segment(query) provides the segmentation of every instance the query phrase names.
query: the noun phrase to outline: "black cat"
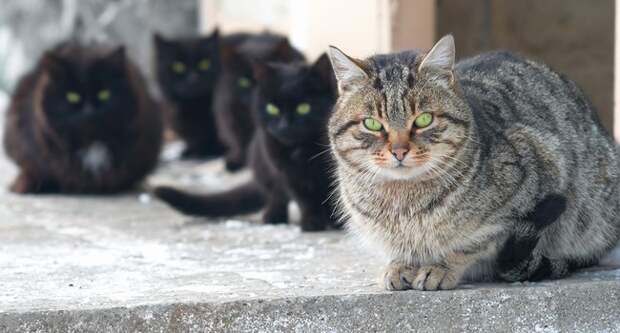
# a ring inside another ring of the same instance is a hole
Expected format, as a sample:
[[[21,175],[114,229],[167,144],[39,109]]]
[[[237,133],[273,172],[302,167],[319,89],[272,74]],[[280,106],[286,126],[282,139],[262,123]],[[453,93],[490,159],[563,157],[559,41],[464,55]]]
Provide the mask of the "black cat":
[[[327,152],[326,123],[336,98],[335,85],[330,63],[326,55],[322,55],[311,67],[300,63],[258,64],[254,65],[254,77],[257,83],[253,101],[254,118],[258,126],[251,142],[249,161],[255,175],[254,181],[224,193],[203,196],[188,194],[168,187],[157,188],[154,194],[186,214],[212,216],[226,216],[251,212],[266,208],[263,218],[265,223],[288,223],[287,205],[292,198],[300,205],[302,215],[301,226],[303,230],[310,231],[323,230],[329,226],[335,226],[332,201],[328,200],[330,189],[329,171],[332,157]]]
[[[6,152],[19,166],[20,171],[10,190],[19,193],[49,193],[56,192],[79,193],[111,193],[129,189],[138,183],[156,166],[161,146],[162,124],[160,112],[148,93],[144,80],[137,69],[125,55],[124,49],[65,42],[44,54],[34,69],[19,81],[6,116],[4,143]]]
[[[168,101],[172,106],[170,114],[170,123],[177,134],[184,140],[186,147],[182,154],[183,158],[198,158],[218,156],[224,154],[224,147],[218,139],[212,107],[214,90],[220,71],[220,37],[217,29],[212,34],[206,37],[169,40],[158,34],[154,35],[154,41],[156,53],[156,66],[158,82]]]
[[[244,166],[246,162],[248,146],[253,136],[254,126],[251,108],[252,92],[256,82],[253,78],[252,63],[265,63],[271,61],[285,62],[296,61],[303,61],[303,57],[300,52],[293,48],[286,37],[267,33],[256,35],[239,33],[228,36],[221,41],[221,55],[222,71],[217,82],[214,99],[214,109],[217,126],[217,135],[226,148],[225,160],[227,169],[231,171],[237,170]]]

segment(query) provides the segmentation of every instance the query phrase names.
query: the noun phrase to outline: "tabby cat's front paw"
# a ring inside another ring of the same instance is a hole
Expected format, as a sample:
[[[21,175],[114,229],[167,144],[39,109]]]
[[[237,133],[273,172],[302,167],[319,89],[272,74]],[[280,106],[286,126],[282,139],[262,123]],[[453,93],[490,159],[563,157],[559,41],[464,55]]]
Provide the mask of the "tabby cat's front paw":
[[[454,289],[458,284],[460,280],[460,276],[450,269],[441,265],[430,265],[421,267],[417,270],[414,278],[411,284],[412,289],[419,290],[432,291],[440,289]]]
[[[391,263],[385,270],[383,277],[383,282],[385,289],[390,290],[403,290],[412,289],[412,282],[414,281],[416,270],[414,267],[402,264],[395,263]]]

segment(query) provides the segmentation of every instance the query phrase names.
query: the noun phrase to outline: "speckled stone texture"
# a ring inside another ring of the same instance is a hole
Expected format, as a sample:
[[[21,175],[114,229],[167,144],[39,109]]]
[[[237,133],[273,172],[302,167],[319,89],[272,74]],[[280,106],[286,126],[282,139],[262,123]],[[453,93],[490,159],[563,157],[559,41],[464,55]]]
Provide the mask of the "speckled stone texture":
[[[184,217],[144,194],[136,193],[116,197],[18,196],[6,193],[5,189],[16,170],[0,156],[0,332],[372,332],[392,331],[452,332],[620,332],[620,270],[612,267],[600,268],[578,274],[566,280],[533,284],[488,284],[466,285],[455,291],[427,292],[385,292],[375,283],[381,264],[369,253],[360,251],[355,243],[341,232],[302,234],[296,226],[264,226],[256,224],[257,216],[240,217],[238,221],[209,221]],[[149,182],[192,185],[213,191],[244,181],[250,174],[225,174],[221,161],[204,164],[163,162],[159,171]]]

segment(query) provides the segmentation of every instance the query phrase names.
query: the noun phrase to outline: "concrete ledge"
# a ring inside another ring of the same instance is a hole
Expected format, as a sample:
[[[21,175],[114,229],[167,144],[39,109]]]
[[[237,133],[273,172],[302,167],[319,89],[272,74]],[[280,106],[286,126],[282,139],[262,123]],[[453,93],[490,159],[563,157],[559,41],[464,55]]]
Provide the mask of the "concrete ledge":
[[[383,292],[375,281],[381,265],[371,254],[363,253],[341,232],[303,234],[294,226],[265,226],[254,223],[256,216],[241,217],[241,221],[219,222],[187,218],[140,193],[112,197],[16,196],[2,191],[15,170],[0,158],[0,327],[0,332],[295,332],[407,331],[440,332],[620,332],[620,270],[616,267],[599,268],[579,273],[565,280],[532,284],[487,284],[465,285],[458,290],[435,292]],[[200,183],[210,190],[220,190],[221,183],[234,184],[247,178],[248,174],[230,175],[223,173],[221,161],[202,165],[179,163],[164,165],[150,182]]]
[[[565,283],[546,286],[502,288],[494,287],[481,287],[476,289],[426,293],[413,291],[390,293],[285,298],[281,299],[240,301],[225,303],[154,304],[128,308],[115,308],[91,310],[52,311],[0,314],[0,330],[4,332],[126,332],[213,332],[350,332],[357,331],[370,332],[393,331],[444,332],[620,332],[620,285],[618,280],[581,283]]]

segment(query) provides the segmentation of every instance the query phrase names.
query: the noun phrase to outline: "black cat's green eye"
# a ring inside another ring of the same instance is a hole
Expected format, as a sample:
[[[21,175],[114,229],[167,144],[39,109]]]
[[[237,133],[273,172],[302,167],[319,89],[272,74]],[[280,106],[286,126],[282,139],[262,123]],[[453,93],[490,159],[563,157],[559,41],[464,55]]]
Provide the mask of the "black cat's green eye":
[[[172,70],[177,74],[183,74],[186,70],[186,66],[184,63],[180,62],[177,61],[172,64]]]
[[[237,82],[239,87],[246,89],[250,87],[251,87],[251,80],[246,77],[240,77]]]
[[[371,131],[379,131],[383,129],[383,125],[377,119],[373,118],[368,118],[364,119],[363,123],[366,128]]]
[[[417,128],[424,128],[429,126],[433,121],[433,115],[430,113],[426,112],[421,114],[415,119],[414,124]]]
[[[110,90],[106,89],[105,89],[98,91],[97,97],[99,100],[104,102],[109,100],[111,96],[111,94]]]
[[[278,107],[271,103],[268,103],[265,109],[267,113],[268,114],[272,116],[276,116],[280,114],[280,111]]]
[[[311,110],[311,107],[309,103],[302,103],[297,106],[296,111],[299,115],[304,115],[308,114]]]
[[[81,99],[81,95],[74,91],[70,91],[66,93],[66,100],[71,104],[76,104],[80,103]]]
[[[208,59],[203,59],[199,62],[198,66],[201,71],[206,71],[210,68],[211,64],[210,60]]]

